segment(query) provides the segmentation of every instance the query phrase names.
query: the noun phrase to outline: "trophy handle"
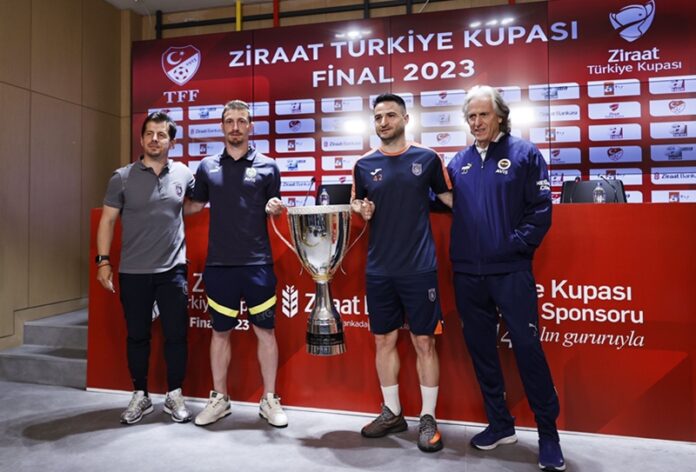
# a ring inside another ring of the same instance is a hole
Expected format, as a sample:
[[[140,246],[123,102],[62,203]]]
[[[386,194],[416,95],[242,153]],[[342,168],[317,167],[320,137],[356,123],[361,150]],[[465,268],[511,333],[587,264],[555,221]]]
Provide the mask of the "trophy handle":
[[[345,255],[347,255],[354,245],[358,242],[365,232],[368,226],[368,222],[365,222],[365,224],[363,228],[354,241],[350,244],[346,250]],[[345,275],[347,274],[343,268],[343,261],[341,261],[340,268],[341,272]]]
[[[275,217],[271,216],[270,218],[271,220],[271,224],[275,233],[288,248],[294,253],[299,256],[296,250],[293,246],[280,232],[277,227],[275,223]]]

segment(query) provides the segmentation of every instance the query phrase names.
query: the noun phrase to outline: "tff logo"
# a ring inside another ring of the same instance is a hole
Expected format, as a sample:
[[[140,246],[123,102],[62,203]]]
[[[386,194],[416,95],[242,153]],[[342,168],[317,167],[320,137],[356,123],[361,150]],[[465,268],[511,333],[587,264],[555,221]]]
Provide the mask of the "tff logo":
[[[640,38],[647,32],[651,25],[655,15],[655,0],[648,0],[644,5],[638,4],[629,5],[624,7],[616,13],[609,13],[609,19],[611,24],[625,41],[632,42]]]
[[[163,70],[168,78],[179,86],[181,86],[188,82],[198,71],[201,60],[201,54],[199,50],[193,46],[190,45],[182,47],[171,47],[162,54],[161,61]]]

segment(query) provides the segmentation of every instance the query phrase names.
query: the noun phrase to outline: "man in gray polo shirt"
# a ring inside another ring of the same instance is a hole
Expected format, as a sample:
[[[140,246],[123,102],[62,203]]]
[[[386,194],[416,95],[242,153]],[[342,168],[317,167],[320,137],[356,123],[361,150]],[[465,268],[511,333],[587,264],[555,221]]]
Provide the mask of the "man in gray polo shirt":
[[[116,222],[120,215],[122,226],[122,244],[119,271],[120,298],[126,320],[128,365],[135,391],[127,408],[121,415],[121,422],[125,424],[136,423],[153,410],[147,387],[153,305],[157,302],[165,341],[164,352],[167,368],[168,392],[165,399],[164,410],[175,422],[189,422],[192,416],[185,404],[181,389],[186,369],[187,358],[188,298],[186,255],[183,218],[183,200],[191,194],[195,179],[186,165],[168,160],[169,150],[173,147],[177,129],[175,124],[168,115],[157,111],[147,116],[142,126],[141,139],[144,154],[138,161],[116,170],[109,181],[97,234],[97,279],[104,288],[114,293],[113,276],[109,255]]]

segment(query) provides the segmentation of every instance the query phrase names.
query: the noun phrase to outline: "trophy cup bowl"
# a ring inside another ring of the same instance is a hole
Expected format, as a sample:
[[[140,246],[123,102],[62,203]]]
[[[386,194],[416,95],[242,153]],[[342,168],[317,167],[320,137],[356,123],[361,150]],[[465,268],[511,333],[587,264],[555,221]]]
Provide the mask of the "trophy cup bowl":
[[[287,211],[292,246],[278,233],[281,238],[297,255],[302,265],[312,277],[316,285],[316,294],[314,307],[308,319],[306,339],[307,351],[310,355],[329,356],[345,353],[345,345],[342,320],[334,305],[330,290],[330,280],[338,269],[347,251],[350,231],[351,211],[350,205],[322,205],[315,206],[289,207]]]

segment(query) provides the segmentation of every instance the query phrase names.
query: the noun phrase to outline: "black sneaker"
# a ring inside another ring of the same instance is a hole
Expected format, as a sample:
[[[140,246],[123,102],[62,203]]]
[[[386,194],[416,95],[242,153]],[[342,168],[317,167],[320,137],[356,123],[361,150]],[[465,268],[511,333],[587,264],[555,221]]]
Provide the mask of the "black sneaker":
[[[472,438],[470,443],[474,448],[485,451],[492,450],[501,445],[512,444],[518,441],[517,440],[514,427],[509,427],[503,430],[494,430],[490,424],[483,431],[478,433]]]
[[[544,438],[539,439],[539,468],[544,471],[564,471],[566,468],[565,462],[559,442],[552,439]]]
[[[362,436],[369,438],[377,438],[386,436],[388,434],[402,432],[407,430],[408,426],[402,414],[396,415],[384,404],[382,406],[382,413],[374,420],[366,426],[362,428],[361,432]]]
[[[436,452],[442,449],[443,445],[439,431],[437,427],[437,424],[432,415],[425,414],[420,419],[418,446],[419,449],[424,452]]]

